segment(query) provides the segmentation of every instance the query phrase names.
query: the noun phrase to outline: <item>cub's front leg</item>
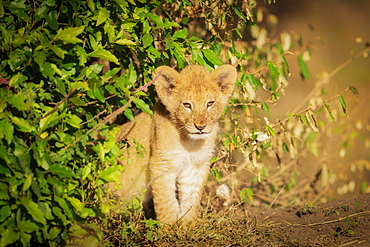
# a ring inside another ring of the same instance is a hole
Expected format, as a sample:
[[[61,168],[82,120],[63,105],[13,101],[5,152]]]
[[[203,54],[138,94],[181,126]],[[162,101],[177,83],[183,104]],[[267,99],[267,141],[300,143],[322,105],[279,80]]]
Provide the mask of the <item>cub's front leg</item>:
[[[208,163],[201,165],[189,166],[184,169],[178,178],[177,186],[179,198],[180,209],[180,213],[179,217],[181,222],[186,223],[194,220],[197,218],[202,194],[203,186],[207,178],[209,170],[209,164]]]
[[[177,176],[176,172],[172,172],[167,166],[162,163],[152,163],[151,166],[151,183],[154,206],[155,213],[158,220],[166,223],[173,224],[177,222],[180,212],[180,207],[177,198],[176,194],[177,189],[176,184]]]

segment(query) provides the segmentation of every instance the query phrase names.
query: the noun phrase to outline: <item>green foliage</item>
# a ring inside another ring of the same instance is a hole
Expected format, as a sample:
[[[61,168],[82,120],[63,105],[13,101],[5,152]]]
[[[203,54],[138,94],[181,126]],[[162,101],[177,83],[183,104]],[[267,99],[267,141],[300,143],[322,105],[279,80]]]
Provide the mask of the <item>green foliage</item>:
[[[100,1],[58,1],[54,0],[38,1],[0,1],[1,62],[0,71],[0,197],[0,246],[11,244],[19,246],[28,246],[35,243],[59,246],[68,243],[68,234],[73,237],[85,231],[74,222],[87,223],[92,219],[108,213],[111,208],[105,196],[104,183],[116,181],[122,168],[115,159],[122,156],[120,149],[124,144],[116,144],[115,139],[118,128],[114,125],[106,126],[108,119],[116,109],[121,109],[128,120],[132,120],[134,107],[151,114],[150,106],[153,100],[144,91],[134,89],[149,83],[152,70],[158,66],[175,60],[179,68],[183,68],[189,62],[197,62],[210,69],[223,63],[219,57],[221,51],[220,38],[215,35],[209,40],[190,35],[183,25],[190,21],[186,14],[176,22],[169,12],[174,10],[168,7],[171,3],[114,0]],[[241,19],[239,27],[245,26],[249,21],[238,6],[227,5],[229,10],[234,9]],[[186,2],[177,3],[177,10],[192,11],[192,3]],[[207,15],[208,23],[220,17],[220,26],[226,22],[226,16]],[[101,233],[96,237],[101,241]]]
[[[13,1],[0,1],[0,154],[0,245],[28,246],[41,244],[53,246],[64,246],[69,240],[86,234],[88,243],[110,241],[109,237],[104,236],[104,228],[114,228],[119,224],[119,239],[131,241],[138,235],[137,219],[142,216],[127,211],[141,211],[141,204],[136,202],[123,213],[125,219],[117,222],[104,216],[115,210],[104,185],[117,180],[123,167],[117,162],[117,158],[126,159],[120,150],[126,143],[116,143],[117,125],[109,123],[133,120],[137,110],[152,114],[151,107],[154,102],[152,72],[157,66],[175,64],[180,70],[190,63],[198,63],[210,70],[224,63],[230,63],[238,67],[240,73],[236,92],[231,101],[231,106],[225,112],[224,126],[229,125],[235,130],[222,136],[221,154],[211,161],[216,163],[212,170],[217,182],[221,182],[224,169],[217,164],[232,156],[234,151],[241,153],[251,160],[254,167],[258,167],[261,153],[270,150],[275,146],[283,148],[285,153],[292,154],[298,145],[288,136],[281,137],[276,128],[283,123],[270,124],[267,118],[271,116],[271,108],[282,96],[291,72],[285,55],[293,54],[292,48],[298,49],[296,55],[303,79],[308,79],[309,75],[301,39],[288,33],[280,39],[271,39],[260,21],[265,17],[270,27],[276,23],[251,1],[200,1],[195,5],[189,1],[104,0],[98,1],[17,0]],[[299,136],[317,156],[316,133],[319,127],[311,109],[306,109],[290,118],[313,130]],[[146,220],[146,239],[150,242],[155,241],[156,221]],[[253,190],[245,187],[239,194],[242,201],[253,203]],[[249,127],[252,112],[265,119],[265,123]],[[261,169],[255,181],[260,181],[269,175],[268,169]],[[344,113],[348,110],[344,99],[341,95],[339,99]],[[267,94],[266,98],[256,97],[256,92]],[[330,116],[334,118],[329,105],[325,104]],[[138,144],[137,149],[139,154],[143,152],[143,147]],[[349,88],[356,94],[355,88]]]

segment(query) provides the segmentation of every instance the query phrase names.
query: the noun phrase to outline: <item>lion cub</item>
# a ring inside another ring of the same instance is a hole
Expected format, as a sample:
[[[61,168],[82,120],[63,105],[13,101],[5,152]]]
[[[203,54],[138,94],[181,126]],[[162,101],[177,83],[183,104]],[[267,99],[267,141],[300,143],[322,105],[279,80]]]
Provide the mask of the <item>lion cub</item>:
[[[196,219],[201,197],[202,188],[206,180],[210,166],[209,162],[213,154],[218,128],[218,120],[233,90],[237,75],[236,69],[229,65],[220,66],[211,73],[201,66],[197,65],[189,65],[179,73],[170,67],[162,66],[156,69],[157,79],[155,83],[156,91],[160,100],[154,108],[153,118],[144,113],[137,116],[134,121],[121,126],[121,130],[117,137],[117,142],[125,139],[131,144],[131,148],[124,150],[127,154],[127,164],[121,176],[122,188],[114,192],[122,198],[128,199],[133,195],[141,193],[144,188],[148,188],[144,201],[144,206],[149,206],[154,202],[154,209],[157,220],[172,224],[178,221],[185,223]],[[141,147],[141,153],[136,150]]]

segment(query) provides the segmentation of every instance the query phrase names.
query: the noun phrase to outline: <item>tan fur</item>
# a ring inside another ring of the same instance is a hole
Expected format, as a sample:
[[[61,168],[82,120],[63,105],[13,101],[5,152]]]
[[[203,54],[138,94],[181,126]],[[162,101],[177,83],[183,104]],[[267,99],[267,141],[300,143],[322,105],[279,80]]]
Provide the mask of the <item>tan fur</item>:
[[[118,142],[126,138],[132,147],[126,150],[129,161],[121,177],[122,188],[115,191],[117,195],[127,199],[142,192],[144,188],[149,187],[143,203],[148,204],[153,197],[154,207],[157,220],[172,224],[178,221],[189,222],[197,218],[197,210],[200,204],[201,192],[209,170],[209,162],[213,154],[218,127],[218,120],[232,92],[237,75],[235,68],[229,65],[223,65],[211,73],[201,66],[197,65],[188,65],[180,74],[168,66],[160,66],[156,71],[158,77],[155,83],[156,90],[160,100],[154,108],[154,114],[152,118],[148,115],[143,113],[137,116],[134,121],[121,126],[121,130],[117,137]],[[135,143],[141,143],[145,148],[144,157],[138,157]]]

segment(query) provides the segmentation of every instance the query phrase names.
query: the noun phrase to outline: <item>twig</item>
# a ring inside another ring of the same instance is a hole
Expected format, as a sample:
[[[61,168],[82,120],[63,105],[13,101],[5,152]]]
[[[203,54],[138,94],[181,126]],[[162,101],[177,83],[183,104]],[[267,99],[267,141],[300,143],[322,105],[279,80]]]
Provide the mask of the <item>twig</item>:
[[[126,108],[130,106],[130,105],[134,99],[134,96],[131,96],[125,105],[116,110],[104,118],[103,121],[102,121],[93,128],[86,132],[86,135],[88,135],[93,132],[96,131],[101,128],[110,120],[114,118],[118,115],[122,113]],[[133,93],[135,93],[144,89],[145,88],[146,88],[153,84],[158,78],[161,73],[161,70],[150,82],[141,87]],[[65,147],[65,150],[69,149],[70,147],[75,145],[81,140],[83,136],[82,136],[76,140],[71,144]]]
[[[366,53],[370,51],[370,47],[367,47],[355,55],[349,58],[348,59],[333,70],[326,76],[322,79],[318,80],[315,85],[316,85],[310,93],[306,95],[306,97],[302,100],[300,102],[292,111],[293,112],[295,112],[302,107],[302,105],[312,97],[317,91],[321,90],[322,86],[330,79],[340,71],[347,66],[356,59],[357,59],[362,56]]]
[[[283,123],[295,117],[297,117],[297,115],[301,114],[309,110],[317,107],[322,105],[331,100],[337,97],[338,97],[344,93],[349,90],[351,90],[352,87],[347,87],[346,89],[335,95],[328,98],[320,103],[316,105],[313,105],[309,106],[305,109],[293,114],[293,115],[284,119],[280,121],[279,121],[271,126],[269,127],[274,128]]]
[[[286,185],[285,183],[280,190],[278,194],[270,204],[269,208],[271,208],[277,199],[280,195],[281,193],[284,189]]]
[[[282,54],[281,54],[272,60],[272,62],[274,62],[285,55],[294,55],[295,53],[290,51],[286,51]],[[250,74],[256,74],[266,69],[267,68],[269,67],[266,65],[256,70],[249,73]]]
[[[306,226],[308,227],[320,225],[329,224],[342,221],[348,218],[364,214],[366,214],[370,213],[370,211],[364,211],[362,212],[361,212],[353,214],[343,217],[341,217],[335,220],[326,221],[322,222],[318,222],[309,224],[293,224],[289,222],[285,221],[290,225],[297,226]]]
[[[75,89],[71,89],[68,94],[64,97],[62,101],[61,101],[57,104],[55,105],[53,109],[52,109],[44,115],[35,121],[34,120],[33,124],[40,121],[41,119],[45,118],[57,110],[60,105],[61,105],[74,93]]]
[[[162,72],[163,71],[159,71],[159,73],[148,83],[142,86],[135,91],[133,92],[135,93],[139,91],[141,91],[146,88],[153,84],[158,78]]]
[[[86,135],[88,135],[93,132],[99,129],[103,126],[114,116],[116,116],[125,110],[132,102],[134,98],[135,97],[131,96],[128,101],[125,105],[116,110],[105,118],[103,121],[98,124],[93,128],[86,132]],[[71,146],[75,146],[84,136],[81,136],[71,144],[65,147],[65,150],[69,149]]]

